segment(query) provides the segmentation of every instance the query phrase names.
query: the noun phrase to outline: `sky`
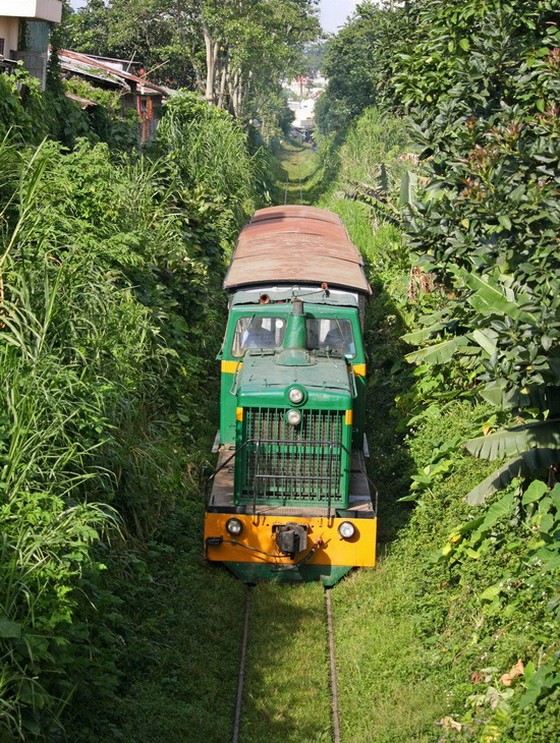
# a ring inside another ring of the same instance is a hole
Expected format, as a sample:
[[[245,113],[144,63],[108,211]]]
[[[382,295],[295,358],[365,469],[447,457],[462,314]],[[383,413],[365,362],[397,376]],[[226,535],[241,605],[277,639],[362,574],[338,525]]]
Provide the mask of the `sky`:
[[[327,32],[332,33],[336,33],[339,27],[344,26],[348,16],[352,15],[353,11],[359,0],[320,0],[320,18],[323,29]]]

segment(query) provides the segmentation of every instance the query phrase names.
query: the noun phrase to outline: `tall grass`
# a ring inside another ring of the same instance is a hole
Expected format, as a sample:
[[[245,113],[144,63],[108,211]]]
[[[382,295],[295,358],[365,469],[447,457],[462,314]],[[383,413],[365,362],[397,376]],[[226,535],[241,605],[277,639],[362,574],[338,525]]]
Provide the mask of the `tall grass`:
[[[92,562],[91,549],[115,518],[110,509],[84,500],[86,484],[108,476],[101,468],[92,466],[94,450],[103,444],[103,436],[91,436],[90,429],[107,430],[107,421],[101,393],[89,384],[83,365],[84,352],[77,344],[75,307],[68,295],[69,266],[54,257],[56,230],[51,223],[39,230],[40,198],[47,172],[54,164],[55,150],[47,145],[19,156],[19,173],[13,172],[15,189],[3,210],[5,235],[0,265],[2,283],[0,347],[0,540],[0,676],[1,682],[0,729],[11,736],[23,738],[41,731],[40,717],[50,726],[55,724],[63,702],[45,687],[44,677],[55,670],[57,655],[66,642],[65,629],[71,622],[76,601],[75,586],[85,567]],[[96,296],[102,289],[93,269],[81,289]],[[7,155],[13,155],[6,141],[0,148],[8,148]],[[83,319],[93,327],[95,317]]]
[[[255,195],[254,181],[259,160],[253,161],[249,158],[247,137],[239,125],[226,112],[199,100],[197,95],[190,93],[180,93],[168,102],[165,116],[158,129],[158,139],[161,149],[172,154],[172,160],[180,170],[181,180],[200,193],[210,195],[222,202],[222,207],[231,211],[235,220],[242,222],[251,209]]]
[[[202,457],[188,455],[194,435],[212,425],[209,415],[200,421],[192,401],[212,399],[208,361],[218,351],[221,303],[208,301],[211,288],[218,286],[222,252],[234,224],[233,209],[247,184],[233,178],[220,186],[233,192],[203,196],[206,186],[197,187],[170,152],[154,163],[135,156],[115,161],[107,146],[80,141],[70,153],[51,141],[28,151],[3,139],[0,150],[0,272],[0,740],[54,735],[76,683],[78,699],[109,699],[119,679],[118,661],[123,651],[95,607],[111,607],[110,623],[123,621],[117,609],[124,599],[114,594],[117,589],[131,596],[140,588],[127,586],[123,576],[148,581],[147,554],[162,532],[173,533],[173,514],[198,492]],[[120,544],[117,551],[110,548],[109,537]]]

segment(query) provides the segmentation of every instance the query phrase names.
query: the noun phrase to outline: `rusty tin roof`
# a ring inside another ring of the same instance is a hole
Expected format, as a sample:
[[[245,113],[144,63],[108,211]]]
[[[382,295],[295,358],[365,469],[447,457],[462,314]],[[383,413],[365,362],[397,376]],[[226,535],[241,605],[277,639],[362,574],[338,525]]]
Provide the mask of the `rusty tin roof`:
[[[315,207],[286,205],[258,210],[241,232],[230,266],[224,281],[224,288],[229,291],[255,284],[304,283],[320,284],[324,282],[331,286],[342,287],[369,294],[371,290],[364,274],[362,257],[351,241],[338,215]]]

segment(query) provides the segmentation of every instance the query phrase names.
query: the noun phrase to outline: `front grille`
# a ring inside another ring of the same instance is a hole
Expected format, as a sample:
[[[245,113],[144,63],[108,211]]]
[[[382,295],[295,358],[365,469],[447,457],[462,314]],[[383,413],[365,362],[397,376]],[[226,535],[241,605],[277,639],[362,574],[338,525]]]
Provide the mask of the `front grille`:
[[[343,501],[343,442],[344,411],[318,410],[302,410],[302,422],[297,426],[290,425],[285,419],[286,410],[274,408],[244,408],[244,444],[239,463],[242,467],[240,489],[241,499],[255,504],[270,503],[297,503],[302,505],[327,504],[337,505]]]

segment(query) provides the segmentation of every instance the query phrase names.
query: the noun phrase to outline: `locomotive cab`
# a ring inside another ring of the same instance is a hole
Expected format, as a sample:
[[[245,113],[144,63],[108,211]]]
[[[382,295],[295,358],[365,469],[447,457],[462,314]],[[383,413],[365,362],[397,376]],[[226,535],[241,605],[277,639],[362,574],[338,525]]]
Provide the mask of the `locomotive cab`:
[[[217,441],[218,461],[205,521],[205,546],[207,559],[224,562],[236,575],[247,582],[266,580],[296,581],[319,579],[330,586],[352,567],[374,565],[376,520],[364,463],[365,363],[361,329],[363,307],[358,293],[329,288],[323,281],[321,285],[266,285],[241,288],[231,294],[229,318],[220,358],[222,373],[220,431]]]

